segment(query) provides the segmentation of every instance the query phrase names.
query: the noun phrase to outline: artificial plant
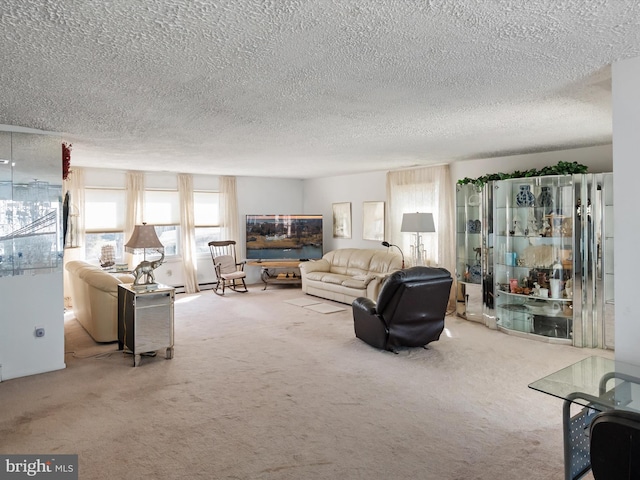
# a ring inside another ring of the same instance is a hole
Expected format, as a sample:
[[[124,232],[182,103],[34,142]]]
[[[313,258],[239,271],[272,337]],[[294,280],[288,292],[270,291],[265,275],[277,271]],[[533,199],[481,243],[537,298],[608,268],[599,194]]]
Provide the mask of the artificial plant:
[[[511,173],[496,173],[488,174],[475,178],[466,177],[457,181],[459,185],[472,184],[481,189],[487,182],[492,181],[519,178],[524,178],[541,176],[556,175],[582,174],[587,173],[588,167],[576,162],[568,162],[560,161],[554,166],[547,166],[540,169],[534,168],[522,171],[518,170]]]

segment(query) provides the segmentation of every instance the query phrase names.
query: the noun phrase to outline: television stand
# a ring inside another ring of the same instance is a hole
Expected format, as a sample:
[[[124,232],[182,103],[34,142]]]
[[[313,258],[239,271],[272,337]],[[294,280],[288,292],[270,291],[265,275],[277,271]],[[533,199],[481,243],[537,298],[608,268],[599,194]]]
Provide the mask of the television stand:
[[[278,284],[301,285],[301,279],[299,265],[300,261],[294,260],[292,261],[255,261],[247,262],[247,265],[252,266],[256,266],[261,268],[261,279],[265,285],[264,286],[263,290],[265,290],[269,284],[278,285]]]

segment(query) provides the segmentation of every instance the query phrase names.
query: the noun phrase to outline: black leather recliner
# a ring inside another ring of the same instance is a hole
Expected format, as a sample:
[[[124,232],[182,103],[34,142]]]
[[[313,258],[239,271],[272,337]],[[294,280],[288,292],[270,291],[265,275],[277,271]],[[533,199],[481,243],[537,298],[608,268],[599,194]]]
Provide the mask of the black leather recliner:
[[[593,420],[590,426],[590,459],[593,475],[596,480],[623,480],[640,479],[640,413],[636,412],[620,410],[611,410],[597,415]]]
[[[397,271],[388,277],[382,286],[376,303],[365,297],[359,297],[352,303],[356,336],[373,347],[393,351],[399,346],[414,347],[423,346],[438,339],[444,328],[444,319],[448,305],[452,280],[450,272],[443,268],[421,267],[414,267]]]

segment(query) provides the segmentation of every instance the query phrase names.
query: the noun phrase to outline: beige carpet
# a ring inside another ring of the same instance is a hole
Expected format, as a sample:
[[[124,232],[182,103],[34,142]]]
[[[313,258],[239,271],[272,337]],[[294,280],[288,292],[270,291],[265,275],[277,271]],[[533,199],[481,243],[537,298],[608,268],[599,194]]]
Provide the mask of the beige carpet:
[[[73,319],[67,323],[67,370],[0,382],[0,452],[30,454],[56,453],[79,454],[80,479],[336,479],[562,479],[561,401],[526,388],[529,382],[594,353],[612,357],[612,352],[586,350],[516,338],[454,317],[448,318],[446,333],[428,349],[405,349],[396,355],[371,348],[354,337],[351,308],[328,315],[283,303],[301,296],[298,288],[253,288],[246,294],[229,292],[222,298],[209,291],[194,295],[178,295],[175,310],[175,358],[166,361],[163,355],[143,359],[140,367],[132,368],[130,357],[116,351],[117,345],[95,345]]]

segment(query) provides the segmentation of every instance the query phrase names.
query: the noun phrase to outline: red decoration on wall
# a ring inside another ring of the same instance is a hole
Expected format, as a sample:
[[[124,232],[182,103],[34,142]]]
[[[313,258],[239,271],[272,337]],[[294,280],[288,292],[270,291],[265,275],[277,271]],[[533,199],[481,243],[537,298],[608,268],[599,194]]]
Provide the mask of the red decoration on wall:
[[[71,157],[71,153],[72,145],[64,142],[62,144],[62,158],[63,176],[63,180],[66,180],[71,172],[70,167]]]

